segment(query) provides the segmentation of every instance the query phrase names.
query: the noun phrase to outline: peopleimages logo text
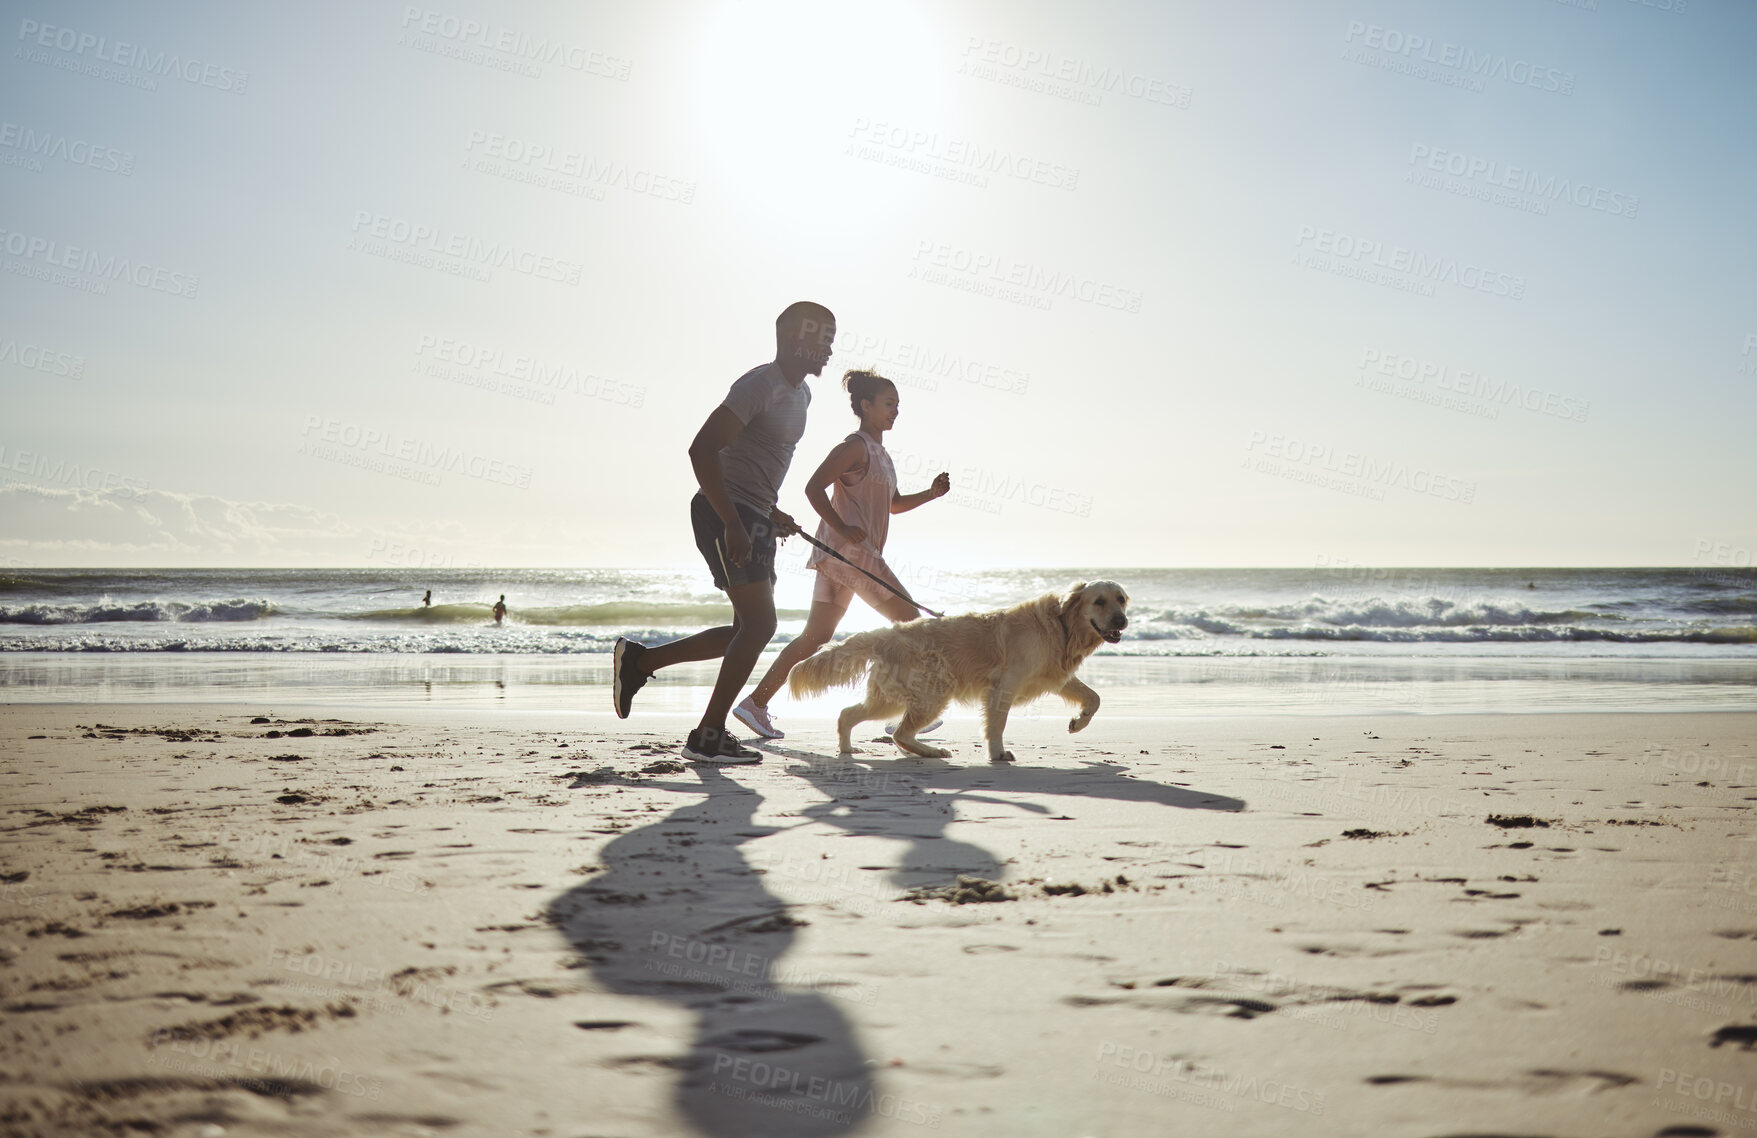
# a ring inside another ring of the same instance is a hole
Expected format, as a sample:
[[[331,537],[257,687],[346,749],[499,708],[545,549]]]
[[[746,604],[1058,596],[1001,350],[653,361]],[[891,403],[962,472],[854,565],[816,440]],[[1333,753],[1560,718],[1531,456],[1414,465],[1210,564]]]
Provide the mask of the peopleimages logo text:
[[[1476,485],[1474,481],[1436,472],[1398,460],[1384,460],[1355,451],[1338,451],[1332,446],[1253,428],[1249,433],[1246,448],[1296,466],[1302,465],[1342,476],[1468,504],[1474,500]]]
[[[1031,155],[1018,154],[999,146],[988,146],[976,141],[864,118],[857,118],[849,133],[853,142],[904,156],[937,162],[981,174],[994,174],[1070,191],[1077,188],[1080,170]]]
[[[1496,78],[1546,91],[1569,95],[1574,91],[1575,73],[1511,58],[1502,53],[1482,52],[1450,42],[1436,42],[1424,36],[1357,20],[1348,24],[1345,42],[1360,45],[1375,51],[1454,70],[1480,78]]]
[[[0,364],[8,363],[64,378],[83,379],[86,361],[85,357],[44,347],[40,345],[0,336]]]
[[[65,27],[43,24],[33,19],[21,19],[17,39],[29,46],[47,48],[155,76],[179,79],[194,84],[234,93],[242,93],[248,84],[248,72],[177,55],[166,51],[154,51],[141,46]]]
[[[1378,241],[1302,224],[1297,232],[1296,247],[1310,247],[1318,252],[1346,261],[1364,262],[1378,268],[1440,283],[1451,283],[1466,288],[1516,300],[1523,299],[1526,283],[1523,277],[1440,256],[1432,256],[1401,246],[1387,246]]]
[[[981,251],[930,240],[918,240],[914,258],[917,269],[937,269],[989,283],[1012,287],[1044,298],[1066,298],[1133,313],[1140,312],[1142,297],[1140,291],[1072,273]]]
[[[938,390],[940,379],[957,379],[974,386],[1022,395],[1029,391],[1030,373],[965,355],[958,351],[932,347],[913,341],[892,341],[890,337],[858,330],[840,329],[837,340],[837,357],[876,368],[916,373],[926,381],[915,385],[930,391]]]
[[[1554,202],[1564,200],[1576,206],[1627,218],[1635,218],[1640,197],[1554,175],[1541,175],[1530,169],[1476,156],[1417,143],[1412,145],[1408,161],[1410,165],[1468,180],[1479,180],[1486,184]]]
[[[144,481],[112,472],[99,467],[87,466],[43,453],[16,449],[0,443],[0,479],[14,481],[33,480],[72,489],[81,489],[98,493],[115,492],[120,498],[141,498],[150,487]]]
[[[0,123],[0,148],[10,149],[38,158],[52,158],[102,171],[127,175],[134,171],[135,154],[50,131],[41,131],[5,120]]]
[[[684,204],[692,204],[696,188],[696,181],[667,175],[619,161],[599,159],[577,151],[481,130],[470,130],[465,150],[472,154],[479,154],[506,164],[506,171],[486,167],[483,172],[500,173],[512,180],[533,180],[516,172],[524,171],[533,176],[548,174],[569,179],[579,179],[598,187],[613,187]]]
[[[54,267],[112,281],[124,281],[142,287],[188,298],[197,296],[199,277],[152,264],[24,233],[0,228],[0,251],[32,263]]]
[[[1504,406],[1516,405],[1525,410],[1584,423],[1588,417],[1591,402],[1574,396],[1567,396],[1541,388],[1490,376],[1484,373],[1390,351],[1366,347],[1358,367],[1363,372],[1371,372],[1420,385],[1431,383],[1440,390],[1475,399],[1485,404]]]
[[[495,52],[534,64],[557,64],[574,71],[624,81],[630,77],[631,64],[629,60],[550,36],[536,36],[506,27],[415,6],[405,6],[401,26],[407,34],[410,30],[459,45]]]
[[[493,483],[528,489],[534,469],[452,446],[443,446],[424,440],[319,415],[306,415],[301,434],[308,439],[316,434],[316,440],[306,446],[318,457],[335,459],[331,451],[356,451],[369,458],[404,464],[413,471],[436,476],[445,473],[455,473]],[[366,465],[359,462],[344,461],[344,465]],[[320,444],[331,444],[326,451]],[[437,484],[429,479],[417,479]]]
[[[968,37],[964,51],[966,60],[1025,73],[1031,73],[1045,80],[1061,82],[1093,92],[1117,93],[1186,110],[1191,102],[1191,88],[1119,66],[1101,65],[1049,51],[998,40]]]
[[[519,249],[507,243],[491,242],[469,234],[447,231],[440,227],[362,210],[355,213],[352,228],[357,237],[387,242],[421,253],[449,257],[478,267],[505,268],[540,279],[575,285],[580,284],[583,267],[581,263]]]

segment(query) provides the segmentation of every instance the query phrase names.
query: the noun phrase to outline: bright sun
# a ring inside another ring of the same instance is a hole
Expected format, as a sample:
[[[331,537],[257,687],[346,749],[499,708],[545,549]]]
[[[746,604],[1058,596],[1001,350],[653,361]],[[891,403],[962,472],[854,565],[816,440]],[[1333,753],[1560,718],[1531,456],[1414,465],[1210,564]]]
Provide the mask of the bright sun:
[[[786,0],[727,0],[697,24],[690,99],[705,176],[713,179],[741,220],[754,224],[801,223],[820,233],[871,226],[874,220],[908,207],[922,180],[881,177],[844,153],[861,123],[886,122],[928,126],[942,122],[956,66],[922,3],[825,4]],[[802,216],[799,197],[774,192],[777,185],[816,186],[814,216]]]

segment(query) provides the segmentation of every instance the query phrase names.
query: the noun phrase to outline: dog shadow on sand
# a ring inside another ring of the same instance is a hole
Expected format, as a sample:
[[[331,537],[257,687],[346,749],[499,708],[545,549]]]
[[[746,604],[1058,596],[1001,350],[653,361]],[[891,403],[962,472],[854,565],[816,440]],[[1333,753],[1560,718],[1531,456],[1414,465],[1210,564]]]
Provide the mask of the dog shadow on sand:
[[[784,959],[802,922],[789,914],[801,900],[772,893],[764,880],[791,881],[784,867],[753,865],[742,847],[781,830],[753,822],[763,798],[714,767],[697,767],[701,782],[645,783],[692,796],[663,819],[616,836],[602,851],[603,872],[561,895],[548,908],[549,919],[572,943],[599,984],[612,992],[669,1002],[695,1016],[689,1053],[681,1058],[633,1056],[619,1061],[625,1067],[644,1063],[678,1072],[674,1098],[680,1113],[700,1133],[723,1138],[815,1138],[852,1132],[874,1117],[936,1125],[926,1106],[886,1093],[874,1077],[849,1019],[818,983],[791,984]],[[849,833],[907,842],[890,881],[898,888],[953,883],[958,875],[1000,877],[1003,867],[990,850],[945,836],[959,801],[1004,804],[1047,815],[1039,802],[990,797],[991,793],[1080,796],[1155,803],[1181,809],[1242,810],[1241,800],[1128,777],[1114,765],[1089,762],[1074,770],[1013,764],[966,767],[936,759],[821,756],[770,745],[769,752],[794,761],[786,770],[812,784],[827,798],[802,810],[797,825],[828,824]],[[617,1030],[621,1023],[587,1021],[587,1030]],[[898,898],[873,898],[879,912]]]
[[[998,880],[1005,868],[990,850],[946,836],[946,827],[958,819],[958,803],[975,803],[1008,807],[1059,821],[1070,820],[1035,799],[1062,797],[1150,803],[1173,808],[1238,812],[1246,806],[1240,799],[1130,776],[1120,765],[1088,760],[1077,767],[982,763],[978,765],[892,753],[826,756],[768,745],[764,749],[795,761],[788,770],[816,786],[828,799],[803,810],[803,816],[835,826],[850,834],[905,840],[908,844],[889,877],[891,885],[905,889],[951,884],[959,874]],[[994,795],[1031,795],[1031,800]]]

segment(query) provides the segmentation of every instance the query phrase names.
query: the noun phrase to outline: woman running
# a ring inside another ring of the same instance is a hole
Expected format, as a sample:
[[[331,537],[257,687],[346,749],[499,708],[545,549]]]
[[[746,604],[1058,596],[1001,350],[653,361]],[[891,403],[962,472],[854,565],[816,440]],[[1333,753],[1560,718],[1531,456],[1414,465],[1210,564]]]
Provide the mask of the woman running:
[[[855,564],[906,592],[882,557],[890,515],[909,511],[950,491],[949,473],[941,472],[928,489],[909,495],[898,494],[894,466],[882,443],[885,432],[894,426],[899,408],[898,390],[891,381],[870,371],[848,371],[842,382],[861,427],[829,453],[807,482],[805,496],[822,519],[815,537]],[[733,711],[737,718],[767,740],[785,737],[771,722],[767,704],[784,683],[791,669],[829,641],[855,594],[890,621],[911,622],[920,614],[914,606],[845,564],[814,548],[806,564],[817,572],[812,605],[804,631],[786,645],[752,692]],[[834,498],[824,492],[834,482]]]

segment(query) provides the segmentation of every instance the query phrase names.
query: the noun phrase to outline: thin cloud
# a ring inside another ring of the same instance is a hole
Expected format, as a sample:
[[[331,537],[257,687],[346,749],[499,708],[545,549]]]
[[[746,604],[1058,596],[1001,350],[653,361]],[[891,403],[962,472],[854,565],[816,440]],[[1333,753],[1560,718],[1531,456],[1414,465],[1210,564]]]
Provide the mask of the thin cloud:
[[[461,527],[453,522],[420,530],[401,525],[393,531],[346,521],[339,515],[300,504],[239,501],[216,496],[147,489],[85,490],[12,485],[0,488],[0,553],[17,562],[64,565],[189,564],[284,565],[358,564],[374,560],[391,565],[408,550],[445,548],[462,540]]]

